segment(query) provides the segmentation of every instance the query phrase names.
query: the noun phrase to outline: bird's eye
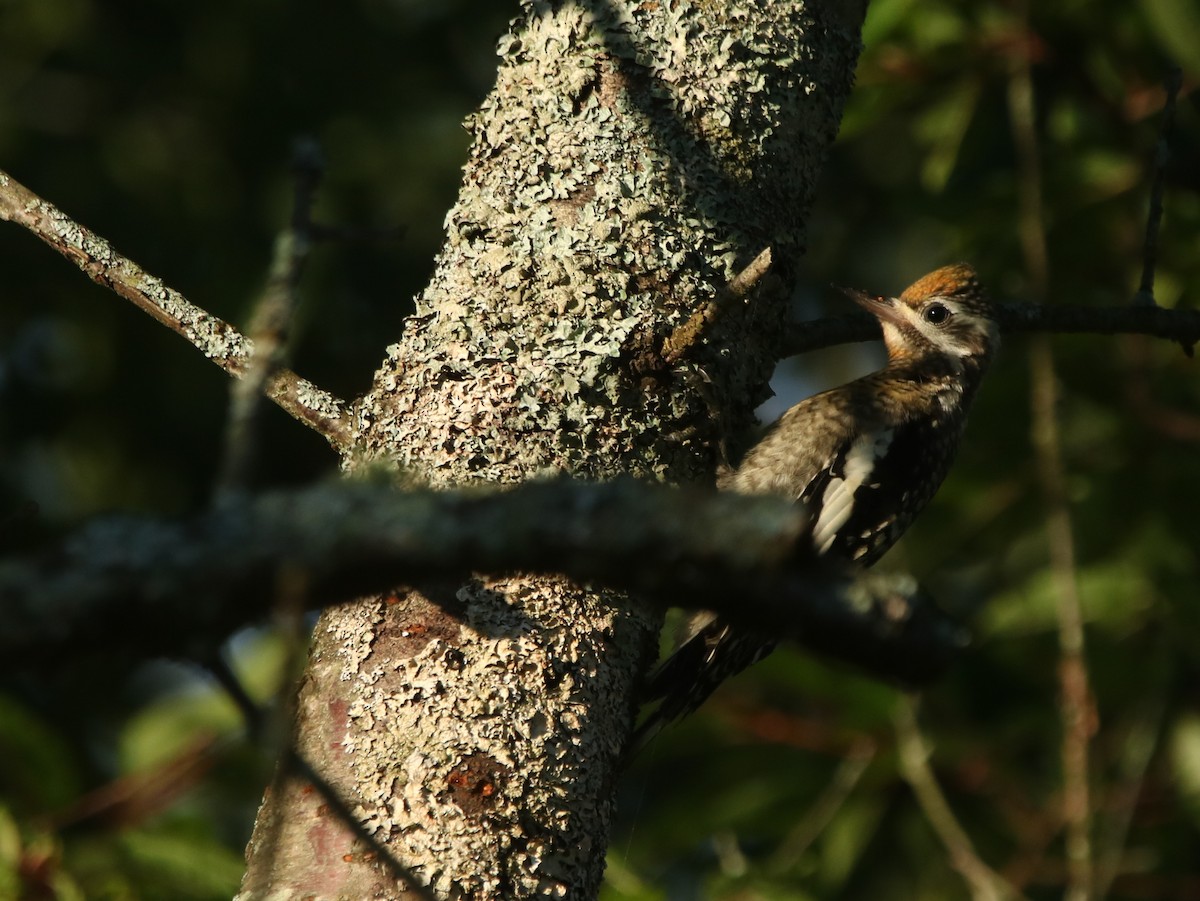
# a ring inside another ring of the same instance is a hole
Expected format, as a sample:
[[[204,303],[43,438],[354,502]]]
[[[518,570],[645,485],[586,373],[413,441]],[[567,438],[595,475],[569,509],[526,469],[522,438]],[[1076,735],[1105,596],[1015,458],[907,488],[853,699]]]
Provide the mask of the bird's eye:
[[[950,317],[951,313],[948,307],[940,303],[932,303],[924,310],[923,317],[929,323],[936,325],[940,325],[947,321]]]

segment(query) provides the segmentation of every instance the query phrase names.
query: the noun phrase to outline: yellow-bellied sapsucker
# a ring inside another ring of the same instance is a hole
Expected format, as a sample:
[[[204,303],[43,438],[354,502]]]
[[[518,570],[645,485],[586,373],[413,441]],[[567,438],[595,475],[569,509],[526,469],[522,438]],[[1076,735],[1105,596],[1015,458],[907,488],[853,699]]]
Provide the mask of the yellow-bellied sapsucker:
[[[747,454],[738,467],[717,480],[721,489],[756,494],[780,494],[805,504],[812,513],[811,540],[815,553],[866,567],[878,560],[897,540],[936,492],[948,471],[963,432],[967,410],[1000,341],[996,315],[971,266],[960,264],[941,268],[914,283],[897,298],[845,292],[879,319],[888,354],[887,366],[877,372],[809,398],[788,410]],[[721,682],[767,655],[775,646],[769,638],[734,629],[710,614],[694,623],[692,634],[649,678],[645,700],[660,703],[639,729],[634,743],[641,744],[666,723],[696,709]]]

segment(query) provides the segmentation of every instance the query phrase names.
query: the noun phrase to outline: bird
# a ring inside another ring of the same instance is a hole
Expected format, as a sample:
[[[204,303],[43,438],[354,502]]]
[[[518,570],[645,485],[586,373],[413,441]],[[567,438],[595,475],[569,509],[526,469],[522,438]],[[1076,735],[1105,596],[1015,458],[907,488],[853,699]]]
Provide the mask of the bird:
[[[740,464],[717,477],[718,489],[756,495],[781,495],[804,505],[811,514],[806,550],[836,562],[870,567],[893,546],[935,494],[950,468],[964,430],[967,412],[1001,341],[997,311],[971,265],[961,262],[937,269],[914,282],[897,297],[879,296],[848,288],[841,290],[880,321],[888,360],[882,369],[804,400],[787,410],[745,455]],[[667,724],[692,712],[725,680],[768,655],[776,646],[771,638],[733,627],[712,613],[702,613],[692,620],[689,637],[646,678],[642,702],[657,705],[636,729],[630,747],[641,748]]]

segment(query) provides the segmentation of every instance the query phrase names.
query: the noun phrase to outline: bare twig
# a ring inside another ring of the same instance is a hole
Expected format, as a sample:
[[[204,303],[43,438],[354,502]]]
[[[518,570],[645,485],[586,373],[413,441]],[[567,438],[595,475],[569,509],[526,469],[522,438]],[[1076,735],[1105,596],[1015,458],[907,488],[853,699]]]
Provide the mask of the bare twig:
[[[1094,882],[1089,785],[1089,744],[1094,719],[1086,660],[1082,608],[1077,579],[1075,549],[1057,421],[1057,386],[1052,349],[1047,338],[1041,336],[1033,342],[1030,355],[1033,442],[1046,505],[1049,554],[1056,594],[1060,652],[1059,679],[1062,726],[1063,804],[1062,813],[1065,825],[1068,880],[1067,901],[1089,901],[1093,896]],[[1008,103],[1019,168],[1019,232],[1031,289],[1036,300],[1044,300],[1048,294],[1049,264],[1044,226],[1041,171],[1029,56],[1017,53],[1009,82]]]
[[[1002,331],[1006,334],[1036,333],[1040,332],[1101,335],[1140,334],[1176,341],[1187,346],[1200,341],[1200,310],[1183,310],[1131,305],[1100,307],[1034,304],[1004,304],[998,311]],[[840,344],[877,340],[881,337],[878,321],[865,312],[825,318],[788,325],[783,343],[783,355],[794,355]]]
[[[878,753],[877,743],[868,738],[860,738],[849,749],[829,781],[825,789],[801,819],[787,834],[769,860],[768,866],[772,873],[783,874],[794,868],[843,806]]]
[[[216,765],[232,744],[231,740],[200,730],[182,748],[167,759],[146,769],[121,776],[85,793],[53,817],[55,829],[63,829],[102,822],[111,827],[126,828],[141,824],[168,809],[200,782],[208,771]]]
[[[1005,334],[1028,333],[1061,333],[1111,335],[1116,334],[1139,334],[1186,343],[1200,341],[1200,310],[1170,310],[1159,307],[1135,307],[1129,306],[1087,307],[1055,304],[1049,305],[1038,303],[1006,306],[1001,309],[1001,325]]]
[[[116,252],[111,245],[20,184],[8,174],[0,170],[0,218],[26,228],[79,267],[90,279],[118,293],[185,339],[230,375],[243,378],[253,351],[253,343],[231,325],[190,303],[179,293]],[[345,402],[286,369],[281,369],[267,379],[265,394],[285,411],[326,438],[335,448],[344,449],[351,443],[351,418]]]
[[[952,811],[929,764],[930,750],[923,737],[917,722],[914,701],[906,696],[899,698],[895,711],[894,722],[897,736],[900,772],[911,788],[926,818],[948,852],[952,865],[965,878],[976,901],[1000,901],[1023,898],[1021,894],[978,856],[966,832]]]
[[[711,301],[697,310],[683,323],[674,329],[663,344],[662,359],[669,366],[674,366],[694,348],[705,335],[713,323],[738,301],[743,300],[768,272],[772,264],[772,252],[768,246],[754,260],[737,274]]]
[[[1159,230],[1163,213],[1163,196],[1166,165],[1170,156],[1170,139],[1175,116],[1176,103],[1182,82],[1182,70],[1178,67],[1172,67],[1165,80],[1166,96],[1160,122],[1159,136],[1155,149],[1150,196],[1143,249],[1143,265],[1139,288],[1131,301],[1136,305],[1155,306],[1156,302],[1154,295],[1154,280]]]
[[[1168,696],[1172,673],[1171,655],[1163,648],[1164,653],[1154,655],[1152,686],[1144,690],[1144,701],[1134,713],[1133,721],[1120,744],[1119,773],[1120,782],[1109,798],[1107,819],[1098,830],[1097,853],[1096,897],[1105,898],[1120,873],[1120,866],[1130,827],[1150,764],[1158,747],[1168,707]]]
[[[289,224],[277,238],[266,287],[256,304],[250,320],[249,334],[253,349],[244,377],[231,384],[223,466],[218,481],[218,495],[246,487],[255,453],[258,414],[270,379],[280,372],[287,358],[287,346],[301,270],[311,247],[311,210],[322,172],[320,150],[311,139],[300,139],[294,148],[292,166],[295,178],[293,208]]]

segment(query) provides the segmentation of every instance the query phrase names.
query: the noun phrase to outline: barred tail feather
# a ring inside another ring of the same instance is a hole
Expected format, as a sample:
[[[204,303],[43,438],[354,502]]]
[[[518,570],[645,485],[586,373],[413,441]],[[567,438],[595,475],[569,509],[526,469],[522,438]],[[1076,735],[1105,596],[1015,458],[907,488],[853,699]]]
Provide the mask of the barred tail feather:
[[[659,702],[637,727],[631,739],[627,756],[631,757],[647,745],[666,725],[693,712],[726,680],[767,656],[776,647],[774,642],[757,635],[736,630],[709,614],[702,625],[648,676],[643,691],[643,703]]]

